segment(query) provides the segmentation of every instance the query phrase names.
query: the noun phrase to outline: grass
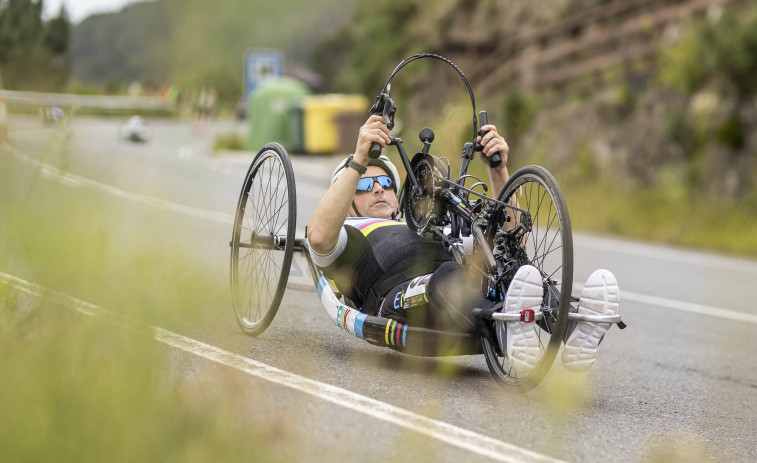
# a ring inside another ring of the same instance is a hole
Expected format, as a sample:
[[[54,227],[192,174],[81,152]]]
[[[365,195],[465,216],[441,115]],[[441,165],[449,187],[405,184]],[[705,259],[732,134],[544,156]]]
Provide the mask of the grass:
[[[22,462],[177,461],[281,461],[281,455],[271,446],[277,441],[266,423],[255,421],[255,413],[239,413],[257,393],[246,384],[243,394],[236,375],[158,344],[146,333],[127,330],[106,320],[78,313],[71,305],[46,298],[32,297],[0,282],[0,406],[6,419],[0,421],[0,445],[4,460]],[[207,308],[226,303],[227,283],[191,260],[185,243],[165,232],[181,224],[161,223],[160,212],[130,211],[127,206],[114,210],[112,200],[26,175],[28,168],[16,169],[0,160],[0,270],[97,304],[124,316],[165,326],[178,326],[185,318],[201,322],[209,316]],[[265,402],[264,394],[255,399]],[[212,374],[202,374],[213,367]]]
[[[678,190],[673,186],[650,188],[624,188],[606,181],[561,185],[566,197],[574,230],[625,237],[742,256],[757,257],[757,207],[747,202],[737,203],[712,197],[696,196]]]
[[[661,187],[641,186],[613,180],[610,176],[591,175],[592,180],[586,180],[587,176],[580,172],[581,166],[577,166],[572,172],[552,171],[565,196],[569,211],[573,230],[577,232],[584,232],[643,240],[664,244],[757,258],[757,201],[748,199],[741,201],[721,199],[713,195],[707,196],[694,194],[672,181]],[[476,158],[469,166],[468,173],[488,182],[485,166]],[[452,154],[450,158],[453,179],[459,174],[460,156]],[[396,164],[402,165],[396,150],[387,150],[389,155]],[[520,166],[511,164],[509,168],[510,175],[514,174]],[[549,169],[549,162],[532,161],[540,163]]]
[[[165,351],[148,338],[122,329],[105,321],[78,314],[71,308],[43,301],[28,301],[10,288],[0,286],[0,374],[4,378],[0,386],[0,407],[7,418],[0,425],[0,446],[7,461],[60,461],[92,462],[101,461],[274,461],[262,427],[247,426],[231,406],[240,395],[228,378],[222,374],[213,376],[213,381],[166,377],[169,364]]]
[[[8,418],[0,423],[0,446],[7,461],[57,461],[61,462],[134,461],[271,461],[264,444],[239,446],[238,442],[255,442],[255,432],[241,427],[230,409],[220,399],[222,391],[207,387],[194,387],[190,384],[166,385],[164,353],[149,340],[99,320],[77,314],[69,307],[62,307],[42,301],[27,304],[7,287],[0,287],[0,323],[3,341],[0,345],[0,373],[4,379],[0,388],[0,407]]]
[[[528,162],[542,165],[552,172],[564,194],[570,214],[573,231],[585,232],[650,241],[657,243],[757,258],[757,200],[755,195],[740,201],[720,198],[715,195],[694,194],[671,177],[661,186],[645,186],[626,179],[620,181],[615,173],[599,173],[587,159],[587,155],[579,150],[577,162],[567,172],[550,168],[550,159],[534,155]],[[476,156],[469,166],[468,172],[489,184],[486,169]],[[453,179],[458,176],[460,164],[460,153],[448,153]],[[387,153],[394,162],[401,166],[401,161],[393,148]],[[449,134],[447,143],[442,142],[436,147],[461,146],[460,142],[449,140]],[[511,161],[508,168],[511,176],[521,167]],[[414,139],[407,148],[412,160],[412,151],[417,144]],[[490,187],[489,195],[496,196]],[[470,179],[466,185],[474,183]]]
[[[214,141],[213,152],[216,153],[222,151],[241,151],[247,149],[245,137],[236,131],[217,135]]]

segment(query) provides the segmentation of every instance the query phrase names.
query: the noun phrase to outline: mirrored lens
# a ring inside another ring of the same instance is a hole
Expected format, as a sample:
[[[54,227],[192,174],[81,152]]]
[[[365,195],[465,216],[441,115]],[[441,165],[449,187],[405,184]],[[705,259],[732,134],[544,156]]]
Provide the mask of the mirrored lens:
[[[393,182],[391,178],[387,176],[377,176],[376,179],[380,186],[385,189],[388,189],[393,187]]]
[[[356,188],[356,192],[370,192],[373,188],[374,182],[377,182],[384,189],[394,188],[393,180],[389,176],[383,175],[372,177],[365,177],[360,179],[358,183]]]
[[[372,190],[374,182],[374,178],[372,177],[368,177],[364,178],[361,178],[358,183],[356,189],[357,192],[367,192]]]

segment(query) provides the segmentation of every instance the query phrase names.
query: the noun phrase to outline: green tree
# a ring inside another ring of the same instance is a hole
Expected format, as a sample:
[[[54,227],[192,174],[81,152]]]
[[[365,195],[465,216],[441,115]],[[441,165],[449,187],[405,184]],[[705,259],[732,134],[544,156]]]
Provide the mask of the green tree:
[[[31,0],[7,0],[0,4],[0,52],[4,57],[19,48],[31,47],[36,44],[43,31],[43,26],[41,18],[42,6],[42,1],[35,2]]]
[[[686,93],[693,93],[708,85],[716,85],[726,94],[739,102],[750,102],[757,94],[757,27],[757,7],[753,7],[746,12],[727,10],[719,18],[704,20],[692,25],[676,46],[662,53],[661,74],[662,81]]]
[[[379,2],[359,2],[357,11],[352,22],[346,26],[346,31],[340,31],[328,41],[323,42],[325,47],[332,47],[335,39],[349,45],[348,49],[331,48],[346,53],[342,61],[347,72],[337,73],[337,87],[346,91],[357,92],[372,96],[383,86],[391,70],[399,61],[415,52],[428,51],[428,42],[421,36],[414,36],[408,33],[424,11],[425,2],[418,0],[386,0]]]
[[[63,4],[57,17],[48,22],[43,38],[43,45],[55,56],[61,56],[67,53],[71,35],[71,28],[67,13]]]
[[[67,82],[70,66],[67,58],[67,54],[70,31],[70,26],[65,8],[61,8],[59,16],[47,23],[42,20],[43,1],[21,0],[0,0],[0,71],[5,85],[10,89],[61,90]]]
[[[696,121],[690,120],[678,128],[683,140],[695,139],[697,133],[708,133],[711,139],[727,149],[728,155],[717,162],[736,179],[734,191],[737,196],[743,195],[750,190],[753,182],[749,158],[754,152],[748,145],[747,128],[757,123],[757,109],[754,104],[757,92],[757,14],[757,6],[746,9],[727,9],[717,17],[709,17],[692,24],[677,45],[661,54],[661,80],[687,95],[692,95],[703,89],[716,90],[720,93],[720,106],[704,130],[696,127]],[[688,155],[694,159],[701,153],[693,152]],[[707,144],[701,143],[699,149]]]

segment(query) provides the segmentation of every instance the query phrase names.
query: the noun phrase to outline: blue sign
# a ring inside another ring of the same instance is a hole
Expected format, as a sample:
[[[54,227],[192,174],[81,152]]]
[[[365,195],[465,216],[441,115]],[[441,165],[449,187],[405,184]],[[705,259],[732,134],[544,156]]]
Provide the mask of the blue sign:
[[[283,55],[280,51],[268,50],[249,50],[246,55],[244,68],[245,92],[245,102],[249,96],[257,87],[264,80],[281,76],[283,72]]]

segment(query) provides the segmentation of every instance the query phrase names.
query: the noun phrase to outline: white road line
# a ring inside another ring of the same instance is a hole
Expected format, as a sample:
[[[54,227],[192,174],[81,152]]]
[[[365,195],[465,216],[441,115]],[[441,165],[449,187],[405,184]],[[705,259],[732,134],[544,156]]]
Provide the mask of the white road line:
[[[657,296],[650,295],[626,290],[620,290],[621,308],[624,301],[631,301],[662,308],[681,311],[735,321],[757,324],[757,315],[710,306],[688,302]],[[577,294],[583,286],[581,282],[574,281],[573,286],[573,295]]]
[[[660,245],[645,243],[636,243],[622,240],[579,233],[574,233],[573,240],[575,247],[583,247],[596,250],[623,254],[655,260],[660,260],[693,266],[702,266],[714,269],[730,271],[737,271],[757,275],[757,261],[709,254],[698,251],[693,251],[677,249],[673,250]]]
[[[116,187],[63,171],[55,167],[32,158],[14,148],[7,147],[8,152],[19,160],[36,165],[44,177],[50,180],[60,182],[73,187],[88,187],[122,198],[195,217],[227,224],[234,224],[234,215],[180,204],[162,199],[129,192]]]
[[[71,305],[79,312],[113,322],[122,327],[133,330],[151,332],[154,339],[164,344],[259,378],[318,398],[385,422],[410,430],[459,448],[500,462],[559,462],[559,460],[440,421],[429,418],[372,398],[366,397],[351,391],[294,374],[185,336],[154,326],[145,324],[87,302],[42,287],[4,272],[0,272],[0,282],[36,297],[45,297],[56,302]]]
[[[757,324],[757,315],[709,306],[676,300],[629,291],[621,290],[620,293],[621,302],[627,300],[641,303],[663,308],[676,310],[703,315],[736,321]]]
[[[112,186],[64,172],[54,167],[31,158],[15,149],[8,147],[8,152],[19,159],[39,166],[43,176],[60,181],[71,186],[84,186],[97,189],[116,196],[199,218],[233,225],[233,215],[179,204],[157,198],[144,196],[119,189]],[[752,323],[757,323],[757,316],[751,314],[676,300],[629,291],[620,291],[622,299],[670,309],[731,320]],[[635,255],[640,255],[646,252],[650,258],[672,255],[671,251],[658,247],[650,248],[645,245],[624,242],[619,240],[583,236],[577,245],[616,252],[624,252]],[[690,256],[689,264],[705,265],[717,268],[738,268],[746,272],[751,272],[754,265],[750,262],[724,257],[704,255],[701,259],[697,256]],[[583,285],[574,281],[574,291]]]

